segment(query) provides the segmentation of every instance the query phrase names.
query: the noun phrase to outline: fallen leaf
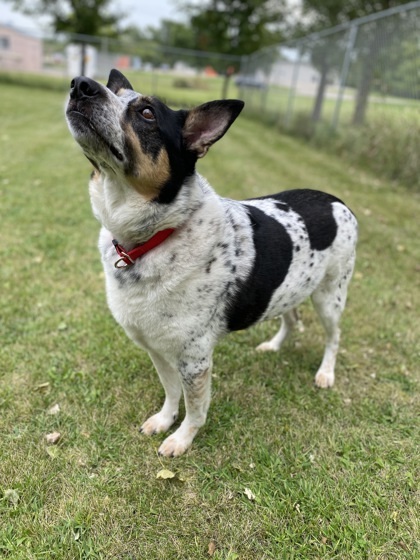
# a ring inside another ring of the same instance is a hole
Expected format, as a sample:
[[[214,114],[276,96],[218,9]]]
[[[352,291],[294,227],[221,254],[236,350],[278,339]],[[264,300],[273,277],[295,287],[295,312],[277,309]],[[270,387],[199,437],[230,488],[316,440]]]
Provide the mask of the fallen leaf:
[[[19,495],[17,491],[13,489],[6,489],[4,492],[4,498],[13,505],[16,506],[18,503],[19,499]]]
[[[59,404],[54,404],[47,412],[47,414],[51,415],[55,415],[59,413],[61,409],[60,408]]]
[[[48,446],[50,447],[46,447],[46,451],[49,456],[54,459],[58,457],[60,451],[58,447],[52,446]]]
[[[254,501],[256,497],[255,496],[252,491],[248,488],[245,488],[244,493],[250,501]]]
[[[50,386],[50,384],[49,382],[45,382],[40,384],[34,389],[37,391],[42,391],[46,389]]]
[[[59,324],[57,328],[59,332],[60,331],[64,331],[68,328],[66,323],[63,322]]]
[[[74,540],[76,541],[80,540],[81,534],[80,530],[76,530],[73,532]]]
[[[47,443],[50,444],[57,444],[58,442],[61,438],[61,434],[58,432],[52,432],[54,433],[47,434],[45,437]]]
[[[214,541],[213,540],[209,542],[208,548],[208,552],[209,556],[213,556],[216,550],[216,545]]]
[[[157,473],[156,478],[161,479],[171,479],[175,477],[175,473],[167,469],[162,469]]]

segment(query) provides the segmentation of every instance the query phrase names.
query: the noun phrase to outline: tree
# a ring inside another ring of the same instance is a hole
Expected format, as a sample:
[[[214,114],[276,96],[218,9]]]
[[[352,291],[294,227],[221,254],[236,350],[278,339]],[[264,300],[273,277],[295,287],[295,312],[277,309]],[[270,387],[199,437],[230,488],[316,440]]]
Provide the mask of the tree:
[[[280,42],[282,38],[282,31],[285,22],[286,6],[286,0],[206,0],[199,4],[183,3],[190,15],[190,24],[194,32],[195,49],[203,51],[209,51],[238,56],[250,54],[266,46]]]
[[[85,57],[86,37],[82,36],[116,36],[117,24],[121,17],[107,11],[111,0],[9,0],[14,6],[17,9],[28,15],[49,15],[52,20],[52,27],[55,32],[62,32],[76,34],[74,41],[82,44],[81,67],[81,74],[85,74]]]

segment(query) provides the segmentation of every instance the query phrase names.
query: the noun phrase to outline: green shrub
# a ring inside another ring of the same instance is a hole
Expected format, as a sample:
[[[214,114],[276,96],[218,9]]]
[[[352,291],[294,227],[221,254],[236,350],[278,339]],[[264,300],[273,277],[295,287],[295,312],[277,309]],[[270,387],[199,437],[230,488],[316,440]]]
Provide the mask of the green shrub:
[[[401,110],[397,113],[389,112],[377,113],[369,117],[369,121],[362,126],[343,125],[335,131],[328,122],[313,123],[309,113],[302,111],[296,112],[286,127],[284,123],[284,116],[277,122],[277,126],[281,132],[285,132],[293,136],[303,138],[308,141],[315,147],[335,153],[347,159],[353,163],[363,165],[383,177],[400,182],[414,190],[420,191],[420,162],[418,144],[420,136],[420,118],[413,118],[413,110]],[[273,120],[267,115],[266,124],[272,124]]]
[[[347,157],[353,161],[367,166],[374,171],[390,179],[400,181],[415,190],[420,190],[420,163],[418,145],[418,140],[420,136],[420,120],[412,119],[412,115],[402,113],[398,119],[373,117],[363,127],[349,127],[341,129],[336,137],[336,152]]]
[[[18,85],[24,87],[41,89],[45,89],[53,91],[65,91],[69,89],[70,79],[61,77],[50,76],[26,73],[4,72],[0,72],[0,84]]]

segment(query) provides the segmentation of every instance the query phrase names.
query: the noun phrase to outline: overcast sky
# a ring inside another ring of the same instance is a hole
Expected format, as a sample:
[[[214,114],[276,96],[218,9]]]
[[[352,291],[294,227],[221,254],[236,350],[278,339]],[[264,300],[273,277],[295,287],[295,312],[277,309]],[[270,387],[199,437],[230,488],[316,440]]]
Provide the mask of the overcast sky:
[[[150,25],[159,26],[160,19],[183,20],[183,14],[179,12],[176,7],[176,0],[112,0],[110,3],[111,10],[118,14],[120,13],[127,14],[124,23],[134,24],[142,28]],[[31,18],[22,15],[12,10],[9,3],[0,0],[0,22],[13,25],[27,30],[42,31],[42,25],[47,23],[48,20],[41,18]]]

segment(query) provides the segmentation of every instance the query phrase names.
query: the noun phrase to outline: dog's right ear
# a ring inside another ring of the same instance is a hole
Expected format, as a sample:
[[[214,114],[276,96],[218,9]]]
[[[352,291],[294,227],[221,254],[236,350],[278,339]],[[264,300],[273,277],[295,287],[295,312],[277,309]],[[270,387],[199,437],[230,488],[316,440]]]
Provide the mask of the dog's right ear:
[[[124,75],[116,69],[112,69],[109,76],[108,82],[106,86],[109,89],[114,93],[117,94],[120,89],[128,89],[133,90],[133,87]]]
[[[219,100],[206,103],[194,108],[188,112],[183,129],[183,135],[186,146],[188,150],[195,152],[198,158],[203,157],[207,152],[211,145],[221,138],[226,132],[242,110],[245,102],[238,100]]]

